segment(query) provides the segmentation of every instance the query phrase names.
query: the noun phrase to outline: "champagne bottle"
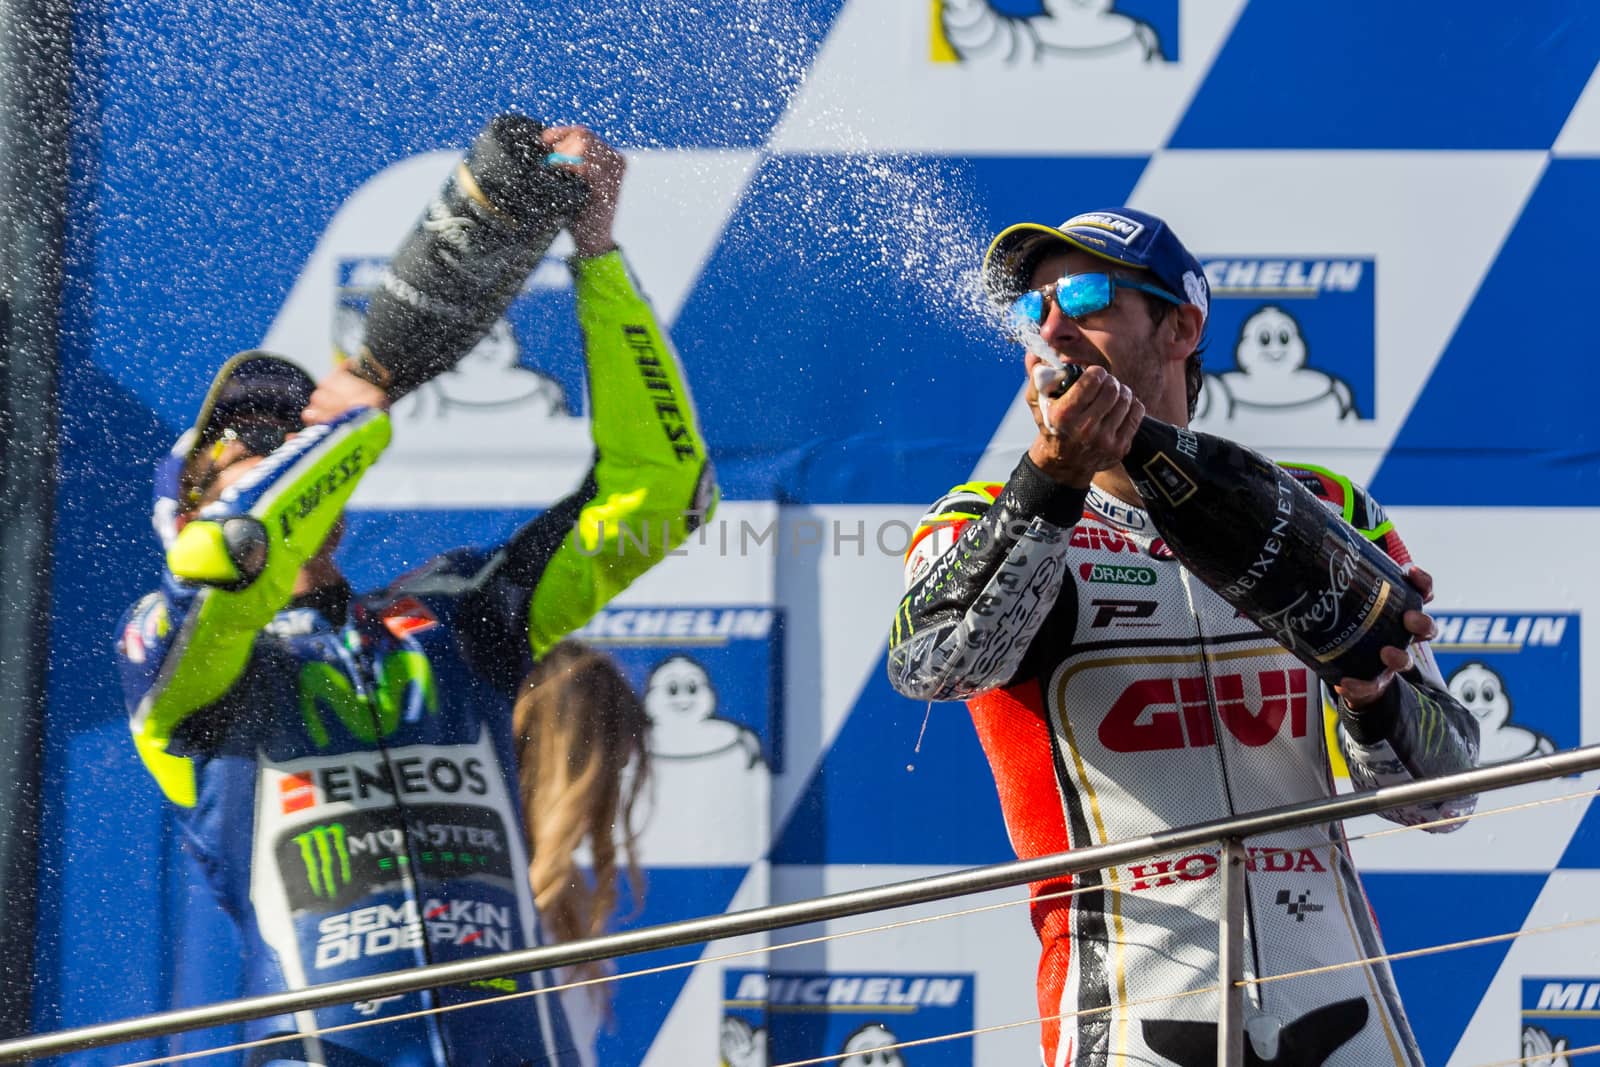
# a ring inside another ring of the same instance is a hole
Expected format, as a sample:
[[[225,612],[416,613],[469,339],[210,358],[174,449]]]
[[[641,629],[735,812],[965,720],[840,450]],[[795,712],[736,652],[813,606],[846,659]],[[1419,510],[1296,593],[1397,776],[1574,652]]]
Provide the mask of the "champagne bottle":
[[[1254,450],[1217,436],[1182,428],[1145,416],[1123,463],[1155,527],[1176,556],[1195,576],[1256,623],[1330,685],[1345,677],[1371,679],[1385,670],[1378,653],[1385,646],[1405,647],[1414,636],[1404,627],[1403,613],[1422,608],[1422,597],[1391,558],[1322,503],[1291,474]],[[1068,364],[1063,367],[1069,387],[1083,368]]]
[[[526,116],[509,112],[490,121],[396,252],[368,304],[363,340],[351,370],[387,390],[394,400],[458,363],[506,311],[529,273],[543,257],[557,234],[582,207],[588,191],[578,176],[548,164],[549,148],[542,142],[543,125]]]

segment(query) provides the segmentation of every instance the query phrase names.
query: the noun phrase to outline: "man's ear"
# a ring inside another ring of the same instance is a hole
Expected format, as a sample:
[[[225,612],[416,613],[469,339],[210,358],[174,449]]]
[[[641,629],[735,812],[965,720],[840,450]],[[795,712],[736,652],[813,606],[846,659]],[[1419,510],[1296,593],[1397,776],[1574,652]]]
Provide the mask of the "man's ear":
[[[1192,304],[1183,304],[1173,309],[1165,318],[1163,323],[1175,358],[1187,359],[1188,355],[1194,351],[1199,344],[1204,325],[1204,316],[1198,307]]]

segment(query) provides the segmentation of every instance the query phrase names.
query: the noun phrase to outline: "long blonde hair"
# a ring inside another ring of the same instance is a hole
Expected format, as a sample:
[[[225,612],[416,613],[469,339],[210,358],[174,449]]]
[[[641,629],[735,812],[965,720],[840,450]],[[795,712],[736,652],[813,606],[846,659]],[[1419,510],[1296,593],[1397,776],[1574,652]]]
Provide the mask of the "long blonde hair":
[[[642,905],[644,889],[637,853],[632,811],[649,777],[648,734],[651,722],[632,688],[608,656],[570,639],[554,646],[524,679],[513,709],[525,837],[530,858],[529,875],[537,909],[549,933],[558,943],[602,934],[617,904],[619,872],[626,867],[635,915]],[[598,977],[607,973],[605,965],[593,961],[574,968],[574,979]],[[575,863],[574,852],[587,842],[594,863],[588,876]],[[597,1000],[609,1007],[608,986],[596,985]]]

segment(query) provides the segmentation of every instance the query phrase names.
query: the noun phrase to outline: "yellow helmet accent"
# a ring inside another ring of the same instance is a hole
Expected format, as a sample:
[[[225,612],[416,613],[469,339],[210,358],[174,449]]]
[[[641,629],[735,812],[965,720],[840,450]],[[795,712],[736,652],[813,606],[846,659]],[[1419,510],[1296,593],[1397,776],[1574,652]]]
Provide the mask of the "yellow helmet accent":
[[[165,795],[173,802],[183,807],[193,808],[197,802],[197,783],[192,759],[166,753],[167,738],[155,736],[147,732],[134,730],[133,738],[137,752]]]
[[[172,574],[179,578],[189,581],[221,585],[239,581],[243,577],[229,555],[220,524],[210,520],[196,520],[188,523],[175,539],[167,553],[167,565]]]

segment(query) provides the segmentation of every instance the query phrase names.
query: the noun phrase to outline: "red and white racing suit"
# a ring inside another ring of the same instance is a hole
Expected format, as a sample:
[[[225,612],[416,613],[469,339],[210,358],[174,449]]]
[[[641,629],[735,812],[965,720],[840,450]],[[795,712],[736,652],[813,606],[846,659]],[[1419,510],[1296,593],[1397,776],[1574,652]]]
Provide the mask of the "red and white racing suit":
[[[917,700],[967,699],[995,778],[1011,842],[1019,858],[1030,858],[1334,794],[1320,689],[1316,675],[1176,562],[1143,511],[1103,492],[1059,487],[1025,457],[1006,485],[969,483],[941,498],[921,524],[906,562],[908,590],[894,622],[889,663],[895,689]],[[1057,1067],[1215,1064],[1216,994],[1163,999],[1217,984],[1221,886],[1216,848],[1151,859],[1033,886],[1032,919],[1043,946],[1037,982],[1045,1064]],[[1264,978],[1382,955],[1379,935],[1338,824],[1325,824],[1251,839],[1246,879],[1246,977]],[[1421,1060],[1387,964],[1380,963],[1246,987],[1247,1063],[1302,1067],[1419,1067]],[[1355,787],[1367,789],[1467,769],[1476,761],[1477,729],[1472,717],[1397,679],[1393,696],[1369,714],[1338,711],[1337,743]],[[1409,555],[1376,503],[1349,481],[1319,469],[1288,467],[1315,494],[1407,567]],[[1385,813],[1408,825],[1472,811],[1470,799]],[[1429,651],[1416,647],[1422,678],[1444,689]],[[1071,887],[1077,895],[1042,900]]]

